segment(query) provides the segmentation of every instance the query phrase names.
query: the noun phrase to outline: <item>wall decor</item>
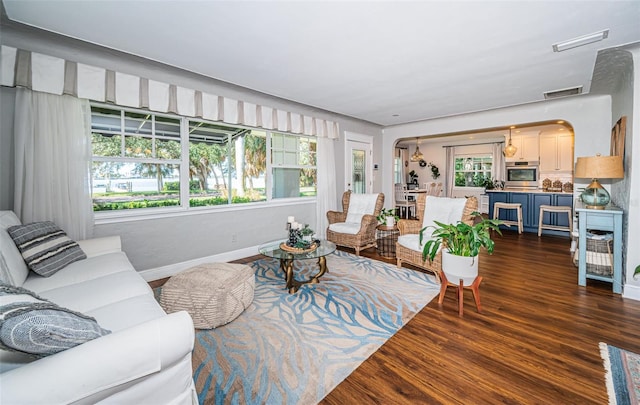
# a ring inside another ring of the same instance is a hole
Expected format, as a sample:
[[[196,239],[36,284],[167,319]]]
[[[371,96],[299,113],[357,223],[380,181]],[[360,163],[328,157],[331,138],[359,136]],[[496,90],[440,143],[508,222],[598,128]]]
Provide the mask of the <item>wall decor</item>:
[[[612,129],[611,137],[610,152],[610,156],[621,156],[624,162],[625,143],[626,127],[626,116],[622,116],[615,125]]]

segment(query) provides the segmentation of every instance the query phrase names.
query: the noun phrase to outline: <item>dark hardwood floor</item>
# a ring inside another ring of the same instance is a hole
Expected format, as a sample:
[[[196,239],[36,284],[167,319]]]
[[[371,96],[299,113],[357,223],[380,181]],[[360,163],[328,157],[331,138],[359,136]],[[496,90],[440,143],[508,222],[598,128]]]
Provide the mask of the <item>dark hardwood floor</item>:
[[[635,352],[640,352],[640,302],[623,298],[611,292],[611,284],[589,280],[586,287],[577,286],[577,270],[572,264],[568,239],[505,231],[503,236],[495,235],[496,247],[493,255],[480,254],[480,273],[484,278],[480,288],[483,312],[477,314],[470,290],[465,291],[464,316],[459,318],[455,291],[450,287],[442,306],[433,300],[346,379],[322,400],[322,404],[356,404],[367,403],[390,404],[606,404],[608,400],[598,343],[603,342]],[[377,256],[375,249],[367,249],[361,255],[395,264],[395,260]],[[253,261],[257,256],[235,261],[242,263]]]
[[[412,404],[607,404],[608,400],[598,343],[603,342],[640,353],[640,302],[623,298],[611,292],[611,284],[589,280],[586,287],[577,286],[577,269],[572,265],[568,239],[506,231],[502,237],[497,235],[494,255],[480,254],[480,274],[485,278],[479,288],[484,312],[477,314],[470,290],[465,292],[464,317],[458,317],[455,289],[449,288],[442,307],[435,299],[431,302],[323,400],[321,404],[345,404],[349,403]],[[381,260],[372,248],[362,254]]]

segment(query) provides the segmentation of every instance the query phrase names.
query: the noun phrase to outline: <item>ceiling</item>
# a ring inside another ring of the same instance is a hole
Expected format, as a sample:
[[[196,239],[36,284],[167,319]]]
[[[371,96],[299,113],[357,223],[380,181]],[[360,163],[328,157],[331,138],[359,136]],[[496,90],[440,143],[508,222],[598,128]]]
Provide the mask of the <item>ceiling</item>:
[[[584,94],[589,92],[596,57],[599,50],[640,41],[640,1],[256,1],[130,0],[126,1],[58,0],[2,0],[8,17],[12,20],[164,63],[275,96],[386,126],[414,121],[541,101],[544,92],[582,86]],[[609,28],[609,36],[603,41],[560,52],[553,52],[552,44],[599,31]]]

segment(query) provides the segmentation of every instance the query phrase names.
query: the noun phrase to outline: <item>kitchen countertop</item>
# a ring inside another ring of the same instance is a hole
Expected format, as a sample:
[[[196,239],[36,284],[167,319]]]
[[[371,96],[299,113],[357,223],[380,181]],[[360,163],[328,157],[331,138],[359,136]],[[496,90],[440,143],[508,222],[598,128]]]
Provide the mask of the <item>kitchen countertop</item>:
[[[559,191],[545,191],[542,189],[520,188],[507,188],[505,189],[497,189],[485,190],[486,193],[493,192],[506,192],[529,193],[560,194],[569,195],[574,193],[573,191],[569,192]]]

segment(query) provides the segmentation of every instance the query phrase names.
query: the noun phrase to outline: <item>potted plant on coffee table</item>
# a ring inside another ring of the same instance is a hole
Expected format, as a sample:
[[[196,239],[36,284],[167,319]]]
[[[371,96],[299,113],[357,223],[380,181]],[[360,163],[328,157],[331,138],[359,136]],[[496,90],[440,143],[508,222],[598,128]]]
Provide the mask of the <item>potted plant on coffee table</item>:
[[[450,283],[459,287],[471,287],[474,292],[477,308],[480,313],[480,305],[478,293],[478,287],[482,278],[478,276],[478,262],[476,258],[483,247],[489,254],[493,253],[495,244],[491,237],[491,231],[495,231],[501,235],[499,227],[502,221],[494,219],[483,219],[471,225],[461,222],[454,224],[446,224],[436,221],[433,232],[424,245],[422,254],[423,260],[433,260],[442,246],[442,284],[439,303],[442,303],[447,284]],[[459,291],[459,311],[462,315],[462,288]],[[425,227],[420,232],[420,245],[423,240],[423,232],[430,227]],[[481,216],[477,211],[471,215],[475,218]]]
[[[389,227],[394,227],[396,222],[399,220],[399,216],[395,215],[395,209],[387,209],[383,208],[380,213],[376,218],[380,224]]]

